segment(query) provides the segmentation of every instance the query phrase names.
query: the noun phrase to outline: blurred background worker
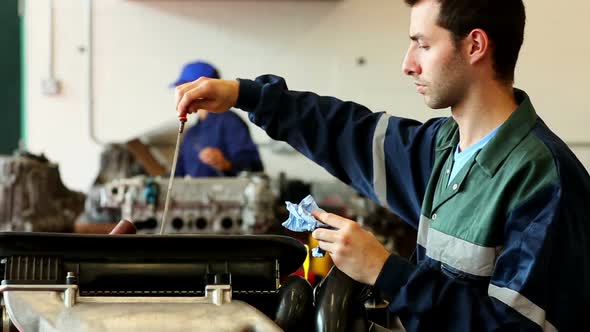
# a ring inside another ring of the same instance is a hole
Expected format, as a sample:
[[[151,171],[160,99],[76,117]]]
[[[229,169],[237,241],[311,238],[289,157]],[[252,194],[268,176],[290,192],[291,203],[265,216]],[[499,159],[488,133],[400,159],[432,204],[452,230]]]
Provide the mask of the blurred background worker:
[[[180,148],[176,172],[176,176],[204,177],[227,176],[234,176],[243,171],[259,172],[264,170],[257,147],[251,137],[246,123],[235,113],[231,111],[218,114],[209,113],[203,109],[197,112],[198,119],[197,123],[188,129],[185,134]],[[205,77],[212,78],[220,78],[218,70],[208,62],[198,61],[185,64],[179,77],[172,85],[173,87]]]

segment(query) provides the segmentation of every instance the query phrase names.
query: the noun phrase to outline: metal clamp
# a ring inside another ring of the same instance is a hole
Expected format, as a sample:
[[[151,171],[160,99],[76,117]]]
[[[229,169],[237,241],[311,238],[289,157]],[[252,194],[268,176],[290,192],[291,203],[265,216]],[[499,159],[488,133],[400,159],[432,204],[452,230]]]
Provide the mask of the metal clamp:
[[[64,304],[66,308],[71,308],[75,304],[78,297],[78,286],[74,284],[72,285],[39,285],[17,284],[4,284],[0,286],[0,293],[11,291],[46,291],[63,292],[63,298]]]
[[[142,297],[126,297],[110,296],[106,297],[92,296],[79,296],[79,289],[77,285],[37,285],[15,284],[5,284],[0,286],[0,293],[11,291],[47,291],[62,292],[64,305],[66,308],[70,308],[77,303],[195,303],[220,305],[231,302],[232,298],[232,289],[231,285],[206,285],[205,296],[183,297],[160,297],[156,296]]]

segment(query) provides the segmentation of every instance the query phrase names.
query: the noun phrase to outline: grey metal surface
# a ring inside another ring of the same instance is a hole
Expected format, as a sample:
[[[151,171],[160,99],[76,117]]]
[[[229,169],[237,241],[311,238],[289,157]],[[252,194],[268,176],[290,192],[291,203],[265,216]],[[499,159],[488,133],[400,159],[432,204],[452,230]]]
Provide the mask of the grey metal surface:
[[[63,301],[65,307],[70,308],[79,303],[161,303],[159,304],[170,303],[205,304],[212,304],[219,305],[231,303],[232,299],[232,289],[231,285],[219,284],[221,285],[206,285],[205,290],[205,296],[191,296],[177,297],[153,296],[80,296],[78,286],[74,284],[69,285],[51,284],[3,284],[0,287],[0,293],[29,292],[42,292],[47,291],[56,292]]]
[[[72,308],[66,308],[59,293],[50,291],[4,291],[4,298],[5,304],[12,321],[21,331],[57,332],[68,331],[94,332],[103,331],[140,331],[144,332],[185,331],[220,331],[240,331],[269,332],[282,331],[279,327],[266,316],[246,303],[239,301],[234,301],[220,305],[208,303],[85,303],[82,297]]]

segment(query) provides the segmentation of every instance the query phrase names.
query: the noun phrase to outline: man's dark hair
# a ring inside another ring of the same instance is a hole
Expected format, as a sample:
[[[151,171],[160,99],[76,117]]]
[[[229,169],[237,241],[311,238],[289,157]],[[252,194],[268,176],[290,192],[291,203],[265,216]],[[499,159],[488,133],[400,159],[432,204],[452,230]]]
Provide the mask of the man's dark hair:
[[[514,82],[514,73],[519,52],[523,42],[526,17],[524,4],[522,0],[434,0],[440,3],[440,11],[437,24],[450,31],[453,36],[456,45],[474,29],[481,29],[485,31],[491,41],[495,71],[499,80],[510,82]],[[424,0],[404,0],[410,7]]]

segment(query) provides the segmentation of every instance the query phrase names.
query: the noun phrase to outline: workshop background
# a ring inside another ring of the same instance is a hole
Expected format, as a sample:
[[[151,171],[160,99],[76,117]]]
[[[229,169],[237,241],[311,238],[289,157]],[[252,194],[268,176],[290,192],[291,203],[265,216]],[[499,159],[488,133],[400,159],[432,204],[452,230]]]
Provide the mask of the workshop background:
[[[330,258],[310,257],[310,249],[318,245],[308,234],[287,231],[279,223],[290,217],[284,201],[298,202],[308,194],[313,194],[321,208],[355,220],[375,234],[388,250],[409,258],[415,246],[417,232],[392,213],[356,193],[285,144],[271,140],[263,131],[246,120],[264,163],[264,173],[230,178],[184,178],[174,181],[174,191],[164,199],[178,128],[172,85],[184,64],[202,59],[219,68],[222,79],[252,78],[269,73],[283,76],[291,89],[312,91],[364,104],[373,110],[421,120],[450,115],[449,111],[431,111],[424,105],[423,97],[415,92],[412,81],[401,72],[401,64],[408,45],[409,10],[402,0],[57,0],[1,0],[0,5],[0,99],[2,103],[0,123],[0,231],[66,232],[108,234],[120,219],[133,220],[138,234],[247,234],[277,234],[293,236],[302,253],[292,270],[314,286],[324,279],[332,265]],[[517,67],[515,86],[526,90],[543,120],[571,147],[585,167],[590,170],[590,100],[587,96],[590,46],[584,39],[589,30],[590,1],[572,0],[561,6],[550,0],[525,0],[528,18],[523,49]],[[395,325],[378,293],[367,294],[371,320]],[[274,268],[270,273],[272,286],[278,288],[279,260],[269,260]],[[174,209],[167,219],[163,202],[172,196]],[[248,294],[237,282],[234,291]],[[188,126],[193,125],[197,116],[190,116]],[[345,294],[339,285],[333,293]],[[256,299],[267,306],[272,301]],[[224,273],[229,274],[227,260]]]
[[[223,78],[252,78],[265,73],[274,73],[285,77],[291,89],[309,90],[365,104],[373,110],[422,119],[449,113],[429,111],[400,68],[408,43],[409,10],[401,0],[291,1],[227,1],[57,0],[51,1],[29,0],[23,2],[24,22],[22,28],[24,51],[22,57],[24,142],[30,151],[44,154],[59,165],[64,183],[72,189],[84,191],[89,188],[99,168],[100,143],[122,142],[138,136],[149,136],[166,128],[175,129],[174,92],[167,86],[175,80],[183,64],[198,59],[209,60],[219,68]],[[590,167],[590,135],[586,129],[590,119],[590,102],[587,96],[587,79],[590,75],[589,45],[579,37],[590,30],[585,14],[590,10],[590,1],[574,0],[560,6],[549,0],[525,1],[528,13],[525,41],[517,68],[516,85],[529,93],[538,112],[553,130],[571,145],[586,167]],[[251,125],[251,131],[260,148],[266,170],[273,177],[283,170],[291,177],[313,180],[330,178],[329,174],[300,156],[276,147],[262,131]],[[11,40],[2,55],[4,70],[12,70],[12,79],[2,79],[3,117],[12,114],[11,122],[3,121],[2,142],[11,141],[14,147],[18,102],[13,91],[19,87],[15,72],[17,65],[18,40]],[[16,18],[4,19],[10,10],[15,10],[17,0],[2,1],[2,25],[17,27]],[[53,83],[58,85],[57,93],[51,92]],[[1,34],[9,32],[3,27]]]

